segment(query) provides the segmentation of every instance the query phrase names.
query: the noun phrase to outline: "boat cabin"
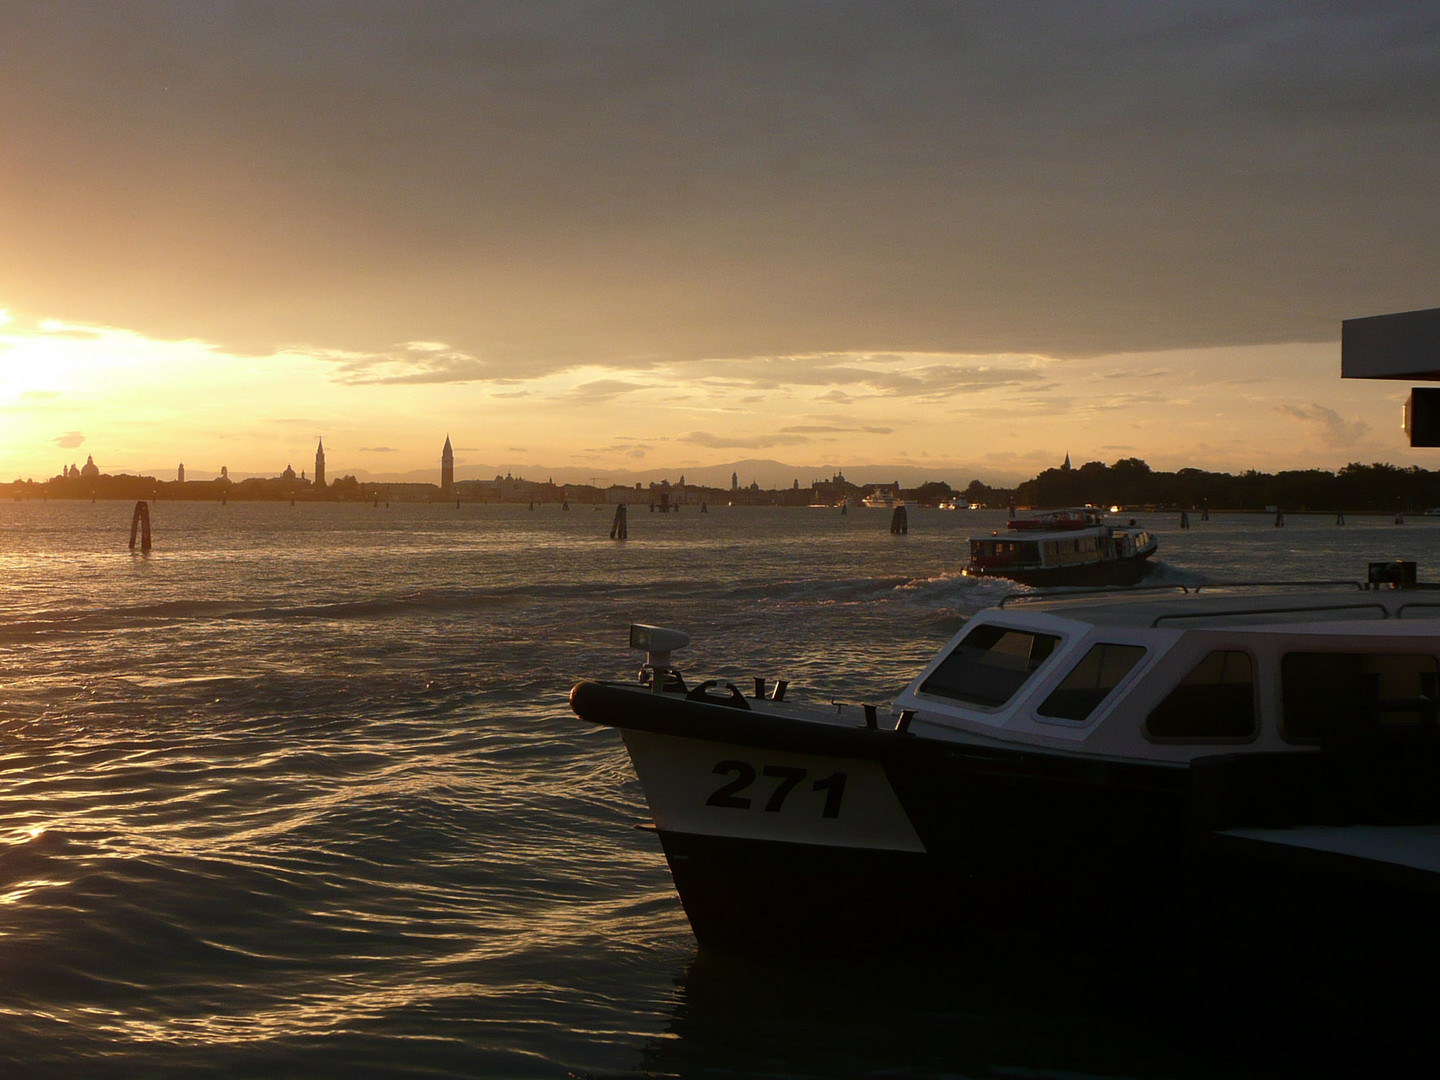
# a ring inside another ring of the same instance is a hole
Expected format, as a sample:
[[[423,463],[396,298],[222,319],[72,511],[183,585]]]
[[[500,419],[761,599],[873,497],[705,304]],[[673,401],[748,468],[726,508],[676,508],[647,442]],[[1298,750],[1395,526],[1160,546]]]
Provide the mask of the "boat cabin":
[[[942,739],[949,732],[1128,760],[1181,764],[1230,749],[1282,751],[1385,738],[1427,738],[1435,734],[1440,675],[1440,599],[1420,599],[1414,592],[1389,590],[1317,595],[1188,593],[1158,601],[1153,595],[1007,605],[976,616],[896,700],[896,710],[914,710],[911,730]]]
[[[1008,536],[971,539],[971,562],[974,567],[987,570],[998,570],[1004,568],[1042,568],[1081,565],[1117,557],[1117,550],[1109,530],[1094,529],[1081,533],[1068,534],[1050,539],[1018,539]]]

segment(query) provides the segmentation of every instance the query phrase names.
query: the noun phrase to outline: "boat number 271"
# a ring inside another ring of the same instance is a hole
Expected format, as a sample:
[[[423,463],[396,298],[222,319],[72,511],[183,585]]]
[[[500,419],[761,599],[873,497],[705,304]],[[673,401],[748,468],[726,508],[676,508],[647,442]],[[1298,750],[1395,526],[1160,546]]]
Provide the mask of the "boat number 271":
[[[712,793],[706,801],[708,806],[747,810],[760,798],[764,798],[763,809],[768,812],[780,812],[789,797],[808,777],[808,769],[790,766],[765,765],[758,770],[750,762],[728,759],[719,762],[711,769],[714,774],[733,777]],[[847,776],[845,772],[836,772],[808,784],[810,792],[824,793],[823,818],[838,818]]]

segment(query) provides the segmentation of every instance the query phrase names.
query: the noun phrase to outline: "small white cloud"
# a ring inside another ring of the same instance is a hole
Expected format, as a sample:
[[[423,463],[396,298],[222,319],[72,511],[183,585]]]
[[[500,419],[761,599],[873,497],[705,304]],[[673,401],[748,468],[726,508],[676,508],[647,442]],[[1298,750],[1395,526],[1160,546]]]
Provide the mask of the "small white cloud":
[[[1321,405],[1313,403],[1307,406],[1284,404],[1275,406],[1275,411],[1287,416],[1306,426],[1320,443],[1328,449],[1343,449],[1359,444],[1370,431],[1370,425],[1364,421],[1347,421],[1334,410]]]

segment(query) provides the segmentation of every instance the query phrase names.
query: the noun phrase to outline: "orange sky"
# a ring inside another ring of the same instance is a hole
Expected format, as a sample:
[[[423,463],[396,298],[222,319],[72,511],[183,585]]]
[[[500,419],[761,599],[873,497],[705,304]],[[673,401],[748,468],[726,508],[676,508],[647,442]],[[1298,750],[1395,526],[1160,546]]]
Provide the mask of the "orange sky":
[[[1440,12],[1433,4],[1119,3],[1027,5],[790,3],[449,5],[355,2],[272,6],[171,3],[12,5],[0,11],[0,392],[0,478],[48,476],[91,453],[105,471],[267,474],[307,466],[324,434],[330,475],[397,476],[434,468],[448,432],[463,475],[658,476],[754,458],[788,463],[767,485],[843,467],[851,478],[1012,482],[1056,462],[1143,457],[1157,468],[1274,469],[1382,460],[1440,466],[1404,444],[1398,409],[1409,387],[1338,380],[1341,319],[1437,305]]]

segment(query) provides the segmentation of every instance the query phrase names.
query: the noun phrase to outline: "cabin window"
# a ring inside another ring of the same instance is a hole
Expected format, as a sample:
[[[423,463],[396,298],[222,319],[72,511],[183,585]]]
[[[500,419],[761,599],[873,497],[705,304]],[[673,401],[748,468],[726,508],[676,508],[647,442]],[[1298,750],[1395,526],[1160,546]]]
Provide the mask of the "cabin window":
[[[1100,643],[1093,646],[1037,710],[1041,716],[1075,721],[1086,720],[1124,677],[1144,657],[1145,649],[1139,646],[1108,643]]]
[[[1372,731],[1419,727],[1434,722],[1437,694],[1437,658],[1427,654],[1355,653],[1291,653],[1282,657],[1282,735],[1290,741],[1313,743]]]
[[[920,693],[931,694],[985,707],[999,707],[1008,702],[1053,651],[1059,640],[1058,636],[987,624],[973,628],[942,661],[920,687]]]
[[[1210,653],[1166,697],[1148,716],[1145,723],[1145,733],[1152,738],[1190,740],[1240,740],[1252,738],[1257,733],[1253,663],[1248,653],[1234,650],[1218,650]]]

